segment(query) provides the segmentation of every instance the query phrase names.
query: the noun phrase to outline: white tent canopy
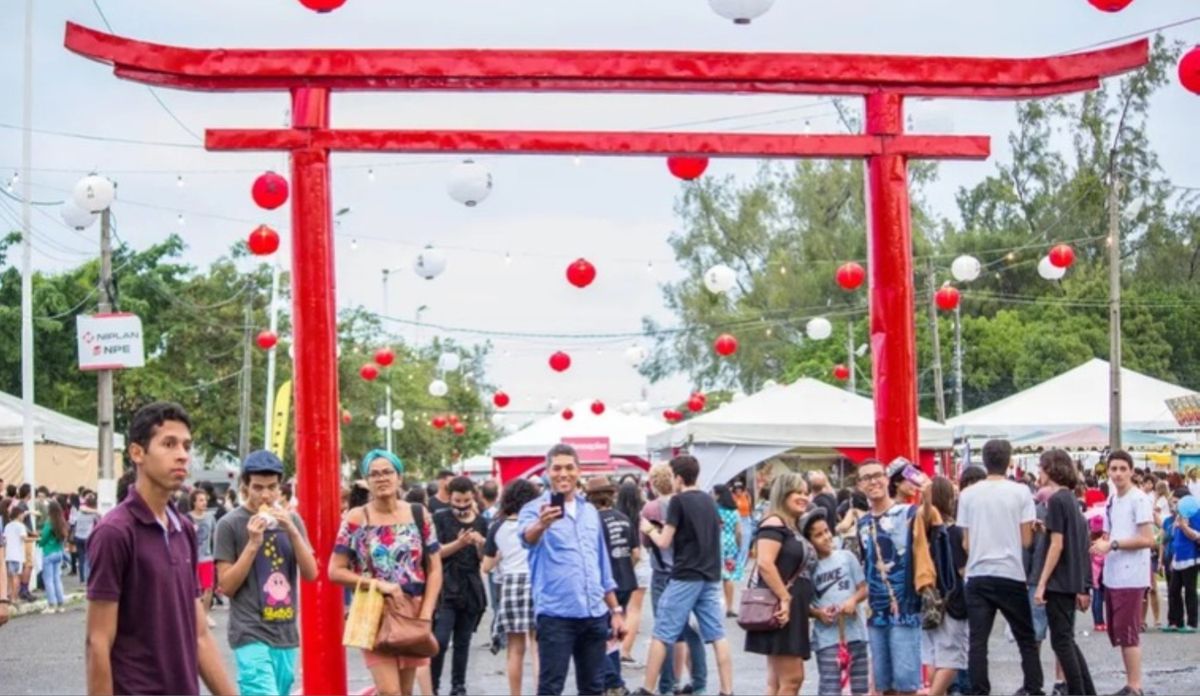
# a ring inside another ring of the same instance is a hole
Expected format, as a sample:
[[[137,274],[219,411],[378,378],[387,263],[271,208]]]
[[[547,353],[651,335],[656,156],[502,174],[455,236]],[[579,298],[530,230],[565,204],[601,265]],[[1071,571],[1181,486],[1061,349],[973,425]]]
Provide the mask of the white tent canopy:
[[[98,428],[93,424],[75,419],[44,407],[35,405],[33,409],[35,443],[46,442],[86,449],[96,449],[98,445]],[[23,403],[20,398],[0,391],[0,445],[22,445]],[[114,446],[118,451],[124,447],[124,438],[116,434]]]
[[[1026,390],[951,419],[947,422],[958,436],[1003,437],[1014,439],[1037,433],[1051,433],[1071,431],[1091,426],[1107,426],[1109,421],[1109,362],[1099,359],[1092,360]],[[1179,426],[1165,403],[1167,399],[1193,394],[1191,390],[1123,368],[1121,388],[1122,427],[1129,430],[1150,431],[1180,430]]]
[[[564,420],[558,412],[534,422],[519,431],[492,443],[489,454],[494,457],[544,456],[553,445],[561,443],[564,437],[573,438],[608,437],[610,453],[614,456],[629,456],[646,457],[647,436],[663,427],[661,421],[645,416],[624,414],[611,407],[598,417],[590,411],[591,401],[584,400],[570,406],[575,416],[570,420]]]

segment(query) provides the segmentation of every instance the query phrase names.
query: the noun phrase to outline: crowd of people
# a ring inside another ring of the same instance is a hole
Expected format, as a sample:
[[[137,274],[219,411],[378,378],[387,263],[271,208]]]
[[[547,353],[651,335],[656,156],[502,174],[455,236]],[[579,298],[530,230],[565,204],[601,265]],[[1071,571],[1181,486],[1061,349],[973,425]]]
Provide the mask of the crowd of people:
[[[1093,626],[1120,652],[1126,680],[1121,696],[1142,694],[1141,634],[1150,629],[1193,634],[1197,628],[1200,515],[1187,500],[1200,481],[1136,470],[1127,452],[1111,451],[1096,472],[1086,473],[1062,450],[1042,452],[1037,471],[1016,472],[1009,443],[996,439],[983,446],[983,466],[966,467],[957,479],[925,476],[907,460],[861,462],[849,485],[837,491],[824,473],[784,471],[759,479],[755,504],[743,476],[707,491],[699,489],[700,463],[686,454],[651,468],[644,481],[583,475],[575,449],[561,444],[548,451],[544,477],[482,484],[444,470],[428,485],[406,480],[404,462],[392,452],[374,449],[362,458],[357,482],[343,494],[343,514],[331,557],[316,558],[281,461],[269,451],[252,452],[242,463],[235,491],[223,497],[204,485],[186,491],[192,424],[181,407],[159,401],[135,413],[128,440],[132,476],[119,489],[120,504],[100,518],[92,490],[68,496],[10,486],[0,504],[6,565],[0,581],[0,624],[11,601],[31,601],[32,547],[39,546],[47,612],[63,611],[62,572],[76,573],[87,586],[87,676],[89,693],[197,693],[201,679],[213,694],[289,694],[295,682],[300,582],[321,572],[346,589],[347,607],[363,587],[373,587],[413,618],[426,623],[438,649],[430,656],[364,648],[361,656],[379,694],[466,694],[472,641],[490,607],[493,620],[484,628],[493,651],[507,650],[508,690],[519,695],[528,663],[539,694],[561,694],[572,664],[578,694],[733,693],[733,653],[765,656],[768,694],[799,694],[815,655],[818,693],[990,693],[989,642],[999,612],[1020,655],[1024,694],[1045,694],[1040,648],[1048,636],[1056,664],[1052,693],[1096,694],[1088,663],[1075,641],[1076,613],[1092,611]],[[220,655],[210,610],[222,598],[229,603],[228,635],[235,677]],[[626,682],[645,613],[654,616],[641,684]],[[734,649],[726,635],[730,618],[746,629],[743,643]],[[1159,612],[1158,577],[1167,579],[1166,626]]]

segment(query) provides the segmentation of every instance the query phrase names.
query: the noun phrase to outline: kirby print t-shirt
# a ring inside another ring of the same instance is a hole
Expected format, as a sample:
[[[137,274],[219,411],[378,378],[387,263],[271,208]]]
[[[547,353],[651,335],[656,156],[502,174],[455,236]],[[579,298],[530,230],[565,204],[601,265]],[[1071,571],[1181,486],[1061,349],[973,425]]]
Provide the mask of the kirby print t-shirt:
[[[294,550],[286,531],[277,528],[266,530],[260,547],[244,582],[231,599],[228,638],[231,647],[236,648],[253,643],[263,643],[276,648],[298,647],[297,612],[298,605],[297,588],[298,576]],[[248,524],[253,515],[246,507],[242,506],[222,517],[217,526],[214,557],[217,562],[236,563],[249,540]],[[293,512],[291,519],[307,542],[307,535],[303,523]]]

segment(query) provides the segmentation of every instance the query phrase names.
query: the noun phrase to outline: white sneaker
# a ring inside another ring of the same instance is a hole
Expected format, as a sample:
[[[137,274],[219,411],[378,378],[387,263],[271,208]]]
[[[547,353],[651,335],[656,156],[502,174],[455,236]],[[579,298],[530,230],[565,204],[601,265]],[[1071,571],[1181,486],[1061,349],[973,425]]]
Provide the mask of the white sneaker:
[[[214,629],[218,626],[215,621],[211,616],[207,616],[207,624],[209,629]]]
[[[43,615],[54,614],[56,610],[52,607],[48,607],[40,612]]]

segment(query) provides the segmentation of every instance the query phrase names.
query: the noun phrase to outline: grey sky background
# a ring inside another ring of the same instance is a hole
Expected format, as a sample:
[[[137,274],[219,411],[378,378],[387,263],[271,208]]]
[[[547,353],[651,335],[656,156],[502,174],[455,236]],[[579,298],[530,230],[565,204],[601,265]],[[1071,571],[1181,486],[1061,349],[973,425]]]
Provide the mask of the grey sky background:
[[[678,223],[672,210],[681,186],[658,158],[486,157],[496,188],[483,204],[470,210],[449,199],[444,184],[458,156],[335,156],[333,206],[351,208],[337,229],[338,303],[381,310],[381,269],[396,268],[389,295],[390,314],[410,320],[424,304],[423,322],[482,330],[563,333],[638,331],[645,314],[674,323],[662,305],[659,284],[678,277],[666,239]],[[1096,11],[1084,0],[850,0],[838,3],[783,0],[751,26],[734,26],[711,12],[705,0],[445,0],[421,3],[386,0],[349,0],[341,10],[318,16],[291,0],[181,2],[177,0],[99,0],[117,34],[162,43],[201,47],[476,47],[680,49],[735,51],[804,51],[1019,56],[1055,54],[1200,14],[1196,0],[1139,0],[1115,16]],[[139,248],[179,231],[188,242],[187,260],[203,266],[246,235],[260,221],[284,233],[279,262],[288,263],[287,208],[261,212],[249,198],[250,183],[263,169],[287,170],[281,154],[207,153],[155,101],[144,86],[115,79],[108,68],[71,55],[61,47],[65,20],[104,28],[91,0],[37,0],[35,12],[35,129],[184,144],[185,148],[91,141],[40,133],[34,136],[34,198],[60,200],[81,174],[94,167],[119,182],[119,237]],[[785,97],[690,97],[367,93],[334,96],[333,117],[337,126],[558,129],[641,129],[713,119],[717,122],[678,129],[775,132],[839,132],[834,109],[821,99]],[[547,400],[603,399],[611,408],[642,397],[659,406],[684,400],[691,385],[682,376],[649,386],[623,359],[630,340],[500,339],[487,366],[489,378],[513,396],[512,410],[544,410]],[[1011,103],[947,102],[911,104],[916,129],[992,136],[992,162],[944,164],[927,200],[938,214],[954,217],[954,191],[979,180],[1009,155],[1006,137],[1014,122]],[[283,124],[287,100],[284,94],[226,95],[159,90],[158,94],[194,133],[209,127],[273,127]],[[0,183],[8,180],[20,164],[21,72],[24,0],[0,0]],[[1175,84],[1154,99],[1150,136],[1169,175],[1179,184],[1198,185],[1196,130],[1200,100]],[[64,227],[53,209],[34,213],[35,268],[48,271],[73,265],[96,253],[96,229],[80,234]],[[423,281],[411,271],[414,255],[427,243],[445,248],[449,267],[437,280]],[[581,255],[598,268],[597,281],[584,291],[565,283],[564,268]],[[759,163],[748,160],[715,160],[708,175],[751,177]],[[562,376],[549,370],[546,358],[558,348],[570,352],[575,364]],[[392,324],[390,330],[408,340],[429,340],[435,331]],[[1200,21],[1166,33],[1190,44],[1200,41]],[[7,200],[0,207],[0,224],[9,229],[17,209]],[[467,343],[482,340],[477,335],[440,333]]]

